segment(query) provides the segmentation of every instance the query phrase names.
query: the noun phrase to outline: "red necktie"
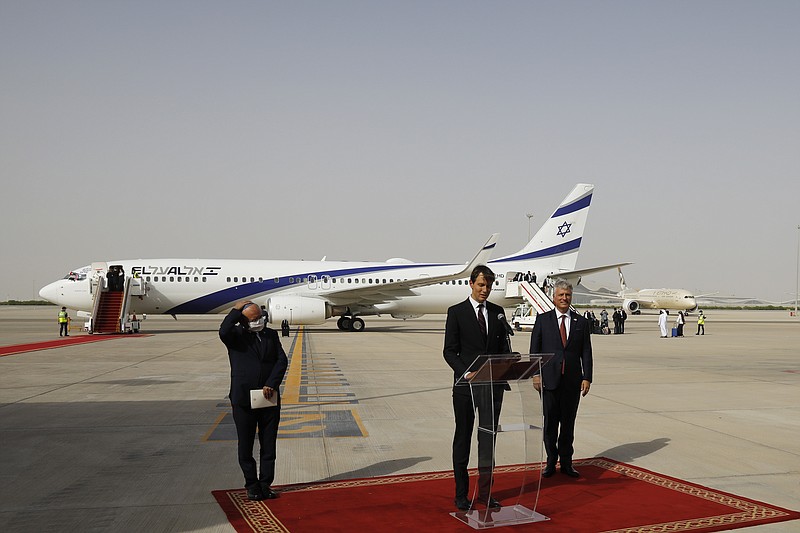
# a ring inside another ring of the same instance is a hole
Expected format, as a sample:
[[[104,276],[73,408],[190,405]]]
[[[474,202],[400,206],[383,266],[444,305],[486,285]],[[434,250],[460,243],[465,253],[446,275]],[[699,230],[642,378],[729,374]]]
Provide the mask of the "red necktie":
[[[478,321],[481,328],[482,335],[486,335],[488,334],[487,330],[487,326],[484,314],[483,315],[483,310],[484,304],[479,304],[477,314]]]
[[[565,324],[566,315],[562,315],[561,318],[560,331],[562,343],[563,346],[566,347],[567,341],[567,336]],[[562,360],[561,371],[562,376],[565,372],[565,360]]]

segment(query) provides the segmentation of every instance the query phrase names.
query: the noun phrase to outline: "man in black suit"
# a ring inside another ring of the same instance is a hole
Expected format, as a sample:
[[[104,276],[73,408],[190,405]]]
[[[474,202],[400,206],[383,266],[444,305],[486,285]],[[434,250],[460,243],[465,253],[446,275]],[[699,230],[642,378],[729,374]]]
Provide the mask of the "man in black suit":
[[[534,376],[534,387],[543,394],[544,424],[544,443],[548,462],[542,473],[543,477],[551,477],[555,472],[556,461],[560,460],[561,472],[571,477],[579,477],[579,473],[572,467],[574,428],[580,398],[588,393],[591,385],[593,365],[590,333],[591,327],[586,319],[571,311],[572,285],[560,278],[555,284],[553,301],[556,308],[537,317],[531,338],[530,353],[554,353],[553,358],[542,367],[541,375]]]
[[[219,336],[227,348],[231,369],[231,386],[229,395],[238,439],[238,461],[243,472],[249,500],[257,501],[279,497],[271,488],[275,472],[276,445],[280,413],[279,387],[288,365],[288,361],[276,331],[265,327],[266,315],[259,306],[249,301],[236,302],[234,307],[224,319],[220,327]],[[251,409],[250,390],[261,389],[267,399],[278,396],[278,406]],[[257,470],[253,452],[254,442],[257,430],[260,448],[260,476]]]
[[[477,355],[510,353],[504,311],[502,307],[487,301],[495,281],[495,274],[486,265],[479,265],[472,271],[469,283],[472,293],[466,300],[449,308],[447,314],[443,354],[447,363],[454,370],[453,403],[456,426],[453,443],[453,464],[455,483],[455,506],[461,510],[468,510],[472,506],[468,498],[469,481],[467,469],[476,409],[478,410],[479,427],[488,431],[478,431],[478,464],[479,468],[478,501],[488,507],[500,507],[499,502],[490,496],[493,459],[494,432],[497,426],[504,391],[509,385],[454,385],[458,380],[478,369],[472,367]]]

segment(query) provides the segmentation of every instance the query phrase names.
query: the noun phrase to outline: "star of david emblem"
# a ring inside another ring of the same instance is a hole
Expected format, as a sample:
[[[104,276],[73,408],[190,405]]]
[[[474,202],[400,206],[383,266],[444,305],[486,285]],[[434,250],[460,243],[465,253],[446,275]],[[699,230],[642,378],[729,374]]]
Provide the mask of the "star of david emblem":
[[[571,224],[567,223],[568,222],[563,222],[558,228],[557,236],[558,235],[564,237],[570,232],[570,230]]]

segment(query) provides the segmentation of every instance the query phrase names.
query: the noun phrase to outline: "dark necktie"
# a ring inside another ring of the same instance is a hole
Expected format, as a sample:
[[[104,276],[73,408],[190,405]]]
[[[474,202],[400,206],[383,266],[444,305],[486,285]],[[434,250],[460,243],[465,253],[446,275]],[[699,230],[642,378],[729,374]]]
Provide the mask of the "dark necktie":
[[[565,324],[566,315],[561,315],[560,333],[563,347],[566,347],[567,341],[567,336]],[[565,359],[562,359],[561,372],[562,376],[565,372]]]
[[[484,304],[479,304],[477,314],[478,321],[481,328],[482,335],[487,335],[487,326],[485,318],[483,311]]]

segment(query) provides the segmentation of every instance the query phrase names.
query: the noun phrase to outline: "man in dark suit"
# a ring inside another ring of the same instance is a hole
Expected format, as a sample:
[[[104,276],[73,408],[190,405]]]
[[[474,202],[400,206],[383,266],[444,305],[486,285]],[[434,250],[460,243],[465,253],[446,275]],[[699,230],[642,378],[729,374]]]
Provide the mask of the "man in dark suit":
[[[493,459],[494,432],[497,426],[504,392],[509,385],[482,385],[454,384],[478,369],[472,367],[477,355],[510,353],[503,308],[487,301],[495,281],[495,274],[486,265],[479,265],[472,271],[469,283],[472,294],[466,300],[449,308],[447,314],[443,354],[447,363],[454,370],[453,403],[456,426],[453,443],[453,464],[455,483],[455,506],[461,510],[468,510],[472,506],[468,497],[469,481],[467,468],[475,419],[475,410],[478,409],[479,427],[487,431],[478,430],[478,464],[479,468],[478,501],[488,507],[500,507],[499,502],[490,496]]]
[[[541,375],[534,376],[534,387],[543,394],[544,424],[544,443],[548,462],[542,473],[543,477],[551,477],[555,472],[556,461],[560,460],[561,472],[571,477],[579,477],[579,473],[572,467],[574,428],[580,398],[588,393],[591,385],[593,365],[589,322],[578,314],[571,311],[572,285],[561,278],[555,282],[553,300],[555,309],[538,316],[531,336],[530,353],[554,353],[553,358],[542,367]]]
[[[279,497],[271,488],[275,472],[276,445],[280,413],[279,387],[288,365],[288,361],[276,331],[265,327],[266,315],[259,306],[249,301],[237,302],[220,326],[219,335],[228,350],[231,372],[230,400],[238,439],[238,460],[244,475],[249,500],[257,501]],[[250,390],[260,389],[267,399],[278,396],[277,406],[251,409]],[[257,470],[253,452],[254,442],[257,430],[260,448],[260,476]]]

